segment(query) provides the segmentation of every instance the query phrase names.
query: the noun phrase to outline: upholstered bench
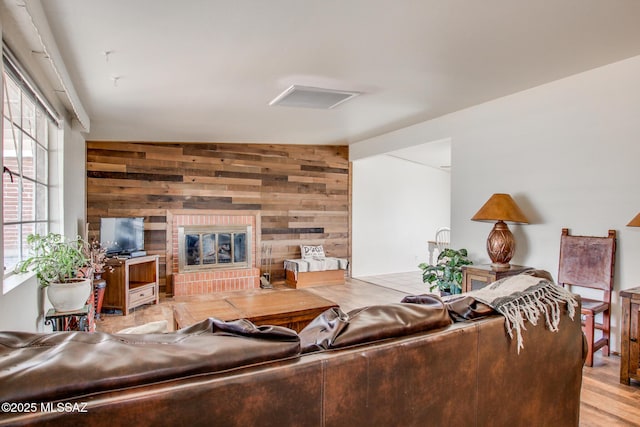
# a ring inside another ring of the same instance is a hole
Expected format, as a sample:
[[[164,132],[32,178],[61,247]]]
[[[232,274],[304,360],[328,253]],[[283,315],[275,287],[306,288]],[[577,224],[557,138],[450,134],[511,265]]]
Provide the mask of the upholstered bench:
[[[326,257],[322,246],[311,246],[301,245],[301,259],[288,259],[284,261],[285,276],[286,284],[291,287],[296,288],[308,287],[322,285],[333,285],[344,284],[345,271],[348,269],[349,263],[347,259],[331,257]]]

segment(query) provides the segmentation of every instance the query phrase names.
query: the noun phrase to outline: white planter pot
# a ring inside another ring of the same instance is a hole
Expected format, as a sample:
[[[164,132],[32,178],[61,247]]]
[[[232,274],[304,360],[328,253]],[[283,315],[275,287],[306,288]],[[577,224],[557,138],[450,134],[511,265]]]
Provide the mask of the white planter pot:
[[[67,283],[52,283],[47,286],[47,295],[49,300],[57,312],[67,312],[79,310],[83,308],[91,294],[92,288],[92,284],[90,279],[73,279]]]

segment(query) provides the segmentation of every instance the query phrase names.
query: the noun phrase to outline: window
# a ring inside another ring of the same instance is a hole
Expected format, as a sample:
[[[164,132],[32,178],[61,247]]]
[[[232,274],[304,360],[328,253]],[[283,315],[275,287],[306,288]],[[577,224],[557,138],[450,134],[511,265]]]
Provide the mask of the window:
[[[22,75],[8,58],[4,57],[2,122],[3,136],[2,158],[3,172],[3,236],[4,274],[10,273],[16,264],[27,256],[26,237],[32,233],[48,233],[49,181],[48,180],[49,136],[55,125],[48,111]]]

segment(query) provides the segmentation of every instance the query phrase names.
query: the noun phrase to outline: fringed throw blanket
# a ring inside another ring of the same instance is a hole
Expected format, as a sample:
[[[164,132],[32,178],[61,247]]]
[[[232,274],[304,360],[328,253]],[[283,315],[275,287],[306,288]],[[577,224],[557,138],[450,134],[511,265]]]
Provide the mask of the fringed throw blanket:
[[[578,305],[574,296],[564,288],[544,279],[529,275],[515,275],[497,281],[481,289],[466,294],[488,305],[505,317],[505,327],[511,339],[516,332],[518,354],[523,345],[522,330],[526,330],[524,323],[526,319],[535,326],[540,315],[544,314],[547,328],[552,331],[557,331],[562,311],[562,305],[566,304],[569,316],[573,320],[575,313],[575,309]]]

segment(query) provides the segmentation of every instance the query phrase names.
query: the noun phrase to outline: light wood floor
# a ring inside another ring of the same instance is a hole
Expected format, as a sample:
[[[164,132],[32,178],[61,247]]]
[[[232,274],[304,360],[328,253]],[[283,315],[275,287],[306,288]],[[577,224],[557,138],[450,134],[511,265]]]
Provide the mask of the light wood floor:
[[[583,383],[581,395],[581,403],[580,426],[585,427],[636,426],[640,427],[640,383],[634,381],[630,387],[619,383],[619,372],[620,358],[615,355],[603,357],[597,351],[593,368],[585,367],[583,371]],[[307,290],[336,302],[346,311],[367,305],[380,304],[400,301],[404,295],[425,293],[428,289],[421,281],[420,271],[406,273],[350,279],[343,285],[306,288]],[[193,296],[187,297],[161,298],[161,304],[143,306],[131,311],[127,316],[103,316],[103,320],[97,322],[98,331],[115,332],[124,328],[164,319],[168,321],[169,328],[173,329],[173,318],[172,307],[174,303],[213,297],[209,296]],[[274,290],[254,290],[249,292],[276,292],[280,286],[276,286]]]

